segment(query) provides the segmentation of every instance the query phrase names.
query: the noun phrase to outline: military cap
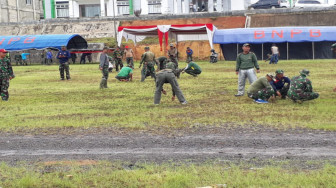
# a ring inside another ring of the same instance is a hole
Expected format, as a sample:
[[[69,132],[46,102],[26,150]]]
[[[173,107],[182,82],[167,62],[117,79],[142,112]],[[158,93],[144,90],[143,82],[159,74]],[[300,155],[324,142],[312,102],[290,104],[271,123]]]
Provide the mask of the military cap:
[[[268,76],[273,79],[274,79],[274,75],[271,73],[269,73],[265,76]]]
[[[283,74],[285,72],[283,70],[279,69],[275,71],[275,74]]]
[[[150,49],[149,46],[147,46],[144,48],[145,50],[148,49],[149,50]]]
[[[246,44],[243,44],[243,47],[249,46],[250,47],[252,46],[248,43],[244,43]]]
[[[171,43],[170,46],[171,47],[175,46]]]
[[[299,73],[306,76],[309,76],[310,71],[308,69],[304,69],[299,72]]]

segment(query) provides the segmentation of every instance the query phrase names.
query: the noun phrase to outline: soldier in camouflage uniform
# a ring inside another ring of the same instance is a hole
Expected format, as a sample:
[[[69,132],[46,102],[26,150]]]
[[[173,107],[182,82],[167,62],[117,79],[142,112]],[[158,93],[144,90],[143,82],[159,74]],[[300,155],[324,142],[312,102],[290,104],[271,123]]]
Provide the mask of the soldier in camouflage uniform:
[[[153,52],[149,51],[150,49],[149,47],[145,47],[145,53],[143,54],[141,59],[139,68],[141,68],[142,64],[144,64],[143,68],[141,72],[141,82],[143,82],[147,76],[151,76],[152,78],[156,79],[155,73],[155,69],[154,67],[156,63],[156,61],[155,56]]]
[[[103,51],[100,57],[100,63],[99,68],[102,72],[102,79],[100,83],[100,89],[108,88],[107,85],[107,80],[109,76],[109,59],[107,54],[108,48],[109,47],[104,47]]]
[[[1,65],[0,72],[0,94],[3,101],[8,101],[9,95],[8,91],[9,85],[10,80],[14,78],[15,77],[10,61],[6,58],[6,54],[9,53],[4,49],[0,49],[0,67]]]
[[[301,74],[298,76],[296,76],[291,79],[291,82],[289,90],[287,94],[288,98],[292,99],[295,102],[302,103],[302,101],[311,100],[315,99],[319,97],[319,94],[314,92],[313,91],[312,85],[311,81],[307,78],[305,77],[309,76],[309,70],[305,69],[304,69],[299,72]]]
[[[168,57],[170,58],[170,62],[171,60],[175,65],[175,69],[178,70],[178,63],[177,56],[178,52],[176,48],[176,47],[173,46],[173,44],[170,44],[170,49],[168,51]],[[180,72],[177,73],[177,78],[181,77],[180,76]]]
[[[159,70],[161,70],[165,69],[166,65],[168,61],[168,58],[164,56],[162,56],[156,59],[158,60],[155,62],[157,62],[157,66]]]
[[[123,54],[120,48],[121,47],[117,47],[117,49],[115,49],[113,53],[113,57],[115,62],[115,67],[117,72],[123,67],[122,56]]]
[[[179,87],[177,80],[174,73],[175,65],[173,62],[169,62],[168,64],[167,62],[165,69],[162,70],[157,73],[156,85],[156,89],[154,97],[154,104],[158,105],[159,104],[160,104],[161,97],[161,93],[167,94],[166,93],[164,89],[163,91],[163,85],[166,83],[170,83],[173,92],[172,101],[176,100],[175,99],[175,94],[181,104],[187,104],[187,102],[183,95],[183,94],[180,88]]]
[[[260,103],[267,103],[267,100],[271,97],[273,96],[274,98],[275,90],[276,90],[274,85],[273,84],[273,78],[274,78],[273,74],[270,73],[265,76],[266,77],[261,77],[251,84],[247,91],[248,97],[253,99],[256,101],[254,102],[263,101]]]

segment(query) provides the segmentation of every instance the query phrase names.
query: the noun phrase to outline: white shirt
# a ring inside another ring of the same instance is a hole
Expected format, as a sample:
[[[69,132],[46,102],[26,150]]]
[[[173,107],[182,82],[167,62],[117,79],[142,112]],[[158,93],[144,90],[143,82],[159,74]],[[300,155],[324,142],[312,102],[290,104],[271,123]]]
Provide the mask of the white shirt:
[[[272,46],[271,48],[272,54],[278,54],[279,53],[278,48],[277,46]]]

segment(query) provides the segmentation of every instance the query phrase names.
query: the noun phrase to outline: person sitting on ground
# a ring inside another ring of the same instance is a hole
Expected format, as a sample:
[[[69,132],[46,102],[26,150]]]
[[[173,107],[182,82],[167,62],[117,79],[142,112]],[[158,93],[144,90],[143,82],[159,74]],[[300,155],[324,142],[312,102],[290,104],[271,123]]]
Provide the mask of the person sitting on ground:
[[[287,93],[289,89],[290,84],[290,80],[289,78],[284,76],[284,71],[280,69],[279,69],[275,71],[275,75],[276,73],[274,84],[276,88],[276,92],[277,96],[281,97],[281,99],[286,99]]]
[[[125,67],[123,67],[115,78],[119,80],[120,81],[132,81],[133,75],[133,73],[132,64],[129,64]]]
[[[274,98],[275,91],[276,89],[274,85],[273,84],[273,78],[274,78],[273,74],[269,73],[264,77],[261,77],[251,84],[247,91],[248,97],[254,99],[255,102],[260,103],[268,103],[269,98],[272,97]]]
[[[307,78],[305,77],[309,76],[309,72],[310,73],[308,69],[304,69],[299,72],[301,74],[298,76],[296,76],[291,79],[291,82],[290,87],[287,94],[289,99],[290,98],[294,102],[302,103],[304,101],[311,100],[315,99],[319,97],[319,94],[314,92],[313,93],[312,82]]]
[[[186,68],[182,70],[182,73],[186,72],[187,73],[195,77],[196,77],[200,74],[201,74],[202,71],[199,65],[198,66],[195,62],[191,61],[186,62],[188,63],[188,64]]]

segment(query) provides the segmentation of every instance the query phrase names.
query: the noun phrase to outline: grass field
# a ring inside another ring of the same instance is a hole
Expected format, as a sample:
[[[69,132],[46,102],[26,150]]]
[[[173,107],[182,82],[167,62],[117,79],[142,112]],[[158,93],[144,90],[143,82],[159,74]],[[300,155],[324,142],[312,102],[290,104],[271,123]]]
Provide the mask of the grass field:
[[[11,167],[3,163],[0,166],[0,186],[5,187],[104,187],[169,187],[176,188],[213,186],[222,187],[335,187],[336,183],[335,175],[336,166],[326,165],[320,169],[312,170],[302,170],[294,168],[284,168],[280,166],[257,168],[250,165],[223,165],[219,164],[215,165],[211,164],[196,165],[178,164],[165,164],[161,165],[147,164],[127,165],[129,164],[102,162],[82,161],[80,162],[58,162],[46,164],[40,163],[32,165],[22,164],[15,167]]]
[[[234,97],[237,86],[237,77],[235,73],[235,63],[222,61],[215,64],[210,64],[206,62],[198,62],[204,71],[197,79],[184,73],[178,81],[189,104],[181,106],[178,101],[172,102],[170,86],[166,84],[165,88],[168,92],[167,96],[163,95],[160,106],[153,106],[153,98],[155,86],[153,79],[148,78],[141,84],[140,79],[140,68],[135,68],[134,73],[134,82],[118,82],[115,78],[116,72],[111,73],[108,81],[109,89],[99,90],[101,75],[97,64],[71,65],[71,81],[59,81],[59,75],[58,66],[54,65],[48,66],[37,65],[29,66],[14,66],[16,78],[11,81],[9,102],[1,102],[0,131],[12,131],[36,128],[56,128],[71,127],[75,128],[102,127],[123,127],[139,129],[146,129],[152,127],[182,127],[227,125],[227,126],[259,124],[278,128],[303,127],[315,129],[336,130],[336,93],[332,91],[336,84],[335,60],[302,60],[300,61],[282,61],[277,65],[271,65],[260,61],[261,72],[258,77],[264,76],[267,72],[273,72],[277,69],[284,69],[287,76],[291,77],[297,75],[299,70],[306,68],[310,69],[314,91],[320,93],[319,99],[301,104],[294,103],[288,100],[279,100],[274,103],[263,105],[254,103],[247,96],[238,98]],[[180,62],[181,67],[185,66],[185,62]]]
[[[267,167],[260,168],[249,165],[242,165],[202,164],[204,165],[170,164],[157,165],[151,164],[140,164],[132,165],[117,163],[85,161],[79,162],[57,162],[45,164],[39,163],[32,165],[22,164],[15,167],[8,166],[4,163],[0,164],[0,187],[23,187],[27,188],[40,187],[110,187],[118,188],[131,187],[147,187],[186,188],[211,186],[216,187],[331,187],[335,187],[336,183],[335,175],[336,166],[326,165],[320,169],[312,170],[305,170],[293,168],[284,168],[280,165],[273,167]]]

